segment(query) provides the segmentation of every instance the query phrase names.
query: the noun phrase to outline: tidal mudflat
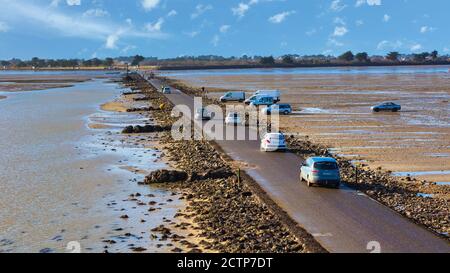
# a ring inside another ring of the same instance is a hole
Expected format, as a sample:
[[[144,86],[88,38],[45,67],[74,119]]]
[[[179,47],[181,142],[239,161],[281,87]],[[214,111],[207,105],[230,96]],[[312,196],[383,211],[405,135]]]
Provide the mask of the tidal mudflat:
[[[437,181],[450,181],[450,157],[444,156],[450,152],[450,77],[449,68],[436,66],[430,67],[423,66],[419,67],[328,68],[232,70],[210,71],[186,71],[164,72],[164,75],[197,87],[208,86],[211,97],[217,97],[225,90],[244,90],[250,92],[259,89],[278,89],[282,91],[282,102],[292,104],[295,110],[293,115],[281,118],[282,131],[308,136],[311,140],[332,148],[338,154],[371,166],[405,174],[417,175],[418,179]],[[402,105],[404,109],[397,113],[372,113],[369,107],[385,101],[393,101]]]
[[[0,252],[66,252],[69,242],[79,243],[82,252],[168,252],[179,245],[163,234],[150,231],[164,223],[178,225],[174,216],[185,205],[178,197],[180,193],[154,186],[141,186],[137,183],[150,171],[166,167],[156,146],[155,136],[125,136],[120,133],[124,125],[151,123],[149,117],[134,113],[104,111],[99,107],[124,92],[123,87],[109,81],[109,76],[87,75],[82,76],[89,80],[75,83],[72,87],[47,89],[36,92],[16,92],[9,94],[8,99],[0,101],[0,122],[3,128],[0,143],[0,166],[0,209]],[[190,229],[178,231],[183,235]]]

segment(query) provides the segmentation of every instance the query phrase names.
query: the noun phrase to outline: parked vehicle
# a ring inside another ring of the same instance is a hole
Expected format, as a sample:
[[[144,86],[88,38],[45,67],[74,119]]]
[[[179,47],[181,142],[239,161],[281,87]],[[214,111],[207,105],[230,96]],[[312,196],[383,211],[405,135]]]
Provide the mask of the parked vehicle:
[[[291,105],[287,104],[274,104],[272,105],[271,105],[262,109],[261,112],[262,113],[267,115],[271,115],[272,113],[276,113],[281,114],[288,115],[292,113],[292,109]]]
[[[230,113],[229,113],[225,119],[225,124],[230,125],[237,125],[242,124],[242,120],[239,114],[234,112]]]
[[[392,102],[387,102],[371,107],[372,111],[376,112],[385,111],[396,112],[401,110],[401,106]]]
[[[244,102],[246,97],[245,94],[245,92],[235,91],[233,92],[229,92],[220,97],[220,101],[223,102],[236,101],[240,102]]]
[[[252,99],[249,104],[254,106],[258,106],[262,105],[269,106],[275,103],[272,97],[268,96],[254,96],[256,97]]]
[[[258,90],[253,94],[259,96],[263,95],[265,96],[269,96],[273,97],[273,98],[275,102],[279,102],[280,101],[281,93],[279,90]]]
[[[287,150],[287,146],[286,141],[284,134],[280,133],[268,133],[264,135],[264,136],[261,140],[260,150],[265,152],[272,151],[285,151]]]
[[[271,95],[254,95],[252,96],[243,102],[248,105],[249,105],[253,102],[260,99],[261,98],[266,98],[270,97],[272,99],[272,103],[271,104],[273,104],[279,101],[277,100]],[[270,104],[266,104],[269,105],[270,105]]]
[[[341,181],[339,168],[336,160],[332,158],[324,157],[310,157],[302,164],[300,172],[300,180],[305,181],[309,187],[315,185],[324,185],[339,188]]]
[[[204,108],[200,108],[196,110],[194,118],[197,120],[211,120],[211,114]]]
[[[171,88],[167,86],[164,86],[162,89],[162,93],[165,94],[171,94]]]

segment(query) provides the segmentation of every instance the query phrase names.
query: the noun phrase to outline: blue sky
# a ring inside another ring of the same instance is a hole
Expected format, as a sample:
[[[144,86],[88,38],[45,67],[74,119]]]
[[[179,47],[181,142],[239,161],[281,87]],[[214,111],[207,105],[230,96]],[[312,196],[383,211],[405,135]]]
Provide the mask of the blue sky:
[[[450,34],[448,12],[450,8],[450,1],[446,0],[241,0],[52,0],[0,0],[0,59],[41,57],[46,58],[84,58],[131,55],[139,54],[164,58],[185,55],[217,54],[225,56],[298,54],[339,54],[347,50],[366,51],[372,54],[384,54],[390,51],[398,51],[406,53],[436,50],[444,54],[450,54]]]

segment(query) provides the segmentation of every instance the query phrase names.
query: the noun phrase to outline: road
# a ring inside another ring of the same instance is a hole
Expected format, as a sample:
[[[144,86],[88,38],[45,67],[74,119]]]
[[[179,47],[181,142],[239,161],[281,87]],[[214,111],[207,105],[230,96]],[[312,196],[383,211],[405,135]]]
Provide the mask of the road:
[[[382,253],[450,253],[450,245],[448,241],[439,237],[430,231],[412,222],[362,193],[343,186],[338,190],[318,187],[308,188],[305,183],[299,183],[299,170],[303,158],[292,153],[264,153],[259,150],[259,140],[231,141],[220,140],[216,143],[233,159],[247,163],[252,167],[245,171],[267,192],[270,197],[321,244],[324,248],[333,253],[368,253],[371,244],[379,245]],[[165,96],[176,105],[188,105],[193,112],[193,98],[173,88],[173,93]],[[153,80],[149,82],[159,89],[161,85],[160,80]]]

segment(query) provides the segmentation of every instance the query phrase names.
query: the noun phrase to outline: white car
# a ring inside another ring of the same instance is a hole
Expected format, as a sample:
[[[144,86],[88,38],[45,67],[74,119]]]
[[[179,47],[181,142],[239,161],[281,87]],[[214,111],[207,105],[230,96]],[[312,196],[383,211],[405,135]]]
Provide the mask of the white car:
[[[264,135],[264,136],[261,140],[260,150],[265,152],[272,151],[285,151],[287,150],[287,146],[285,136],[281,133],[268,133]]]
[[[239,114],[232,112],[234,113],[229,113],[225,119],[225,124],[230,125],[237,125],[242,124],[242,120]]]
[[[165,94],[171,94],[171,88],[169,87],[163,87],[162,89],[162,93]]]

